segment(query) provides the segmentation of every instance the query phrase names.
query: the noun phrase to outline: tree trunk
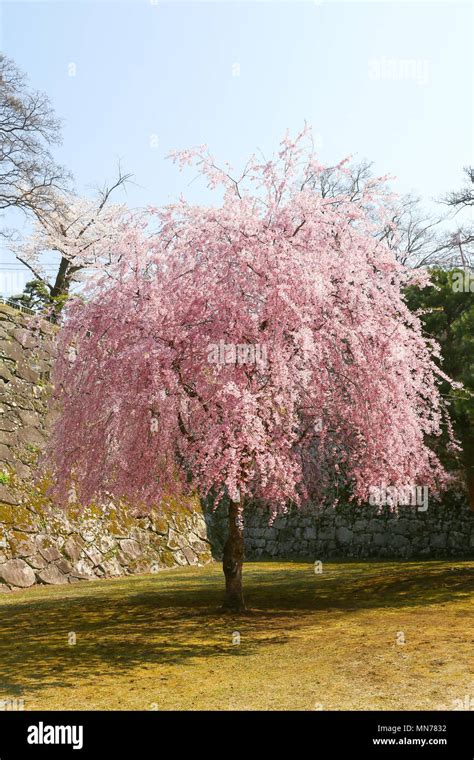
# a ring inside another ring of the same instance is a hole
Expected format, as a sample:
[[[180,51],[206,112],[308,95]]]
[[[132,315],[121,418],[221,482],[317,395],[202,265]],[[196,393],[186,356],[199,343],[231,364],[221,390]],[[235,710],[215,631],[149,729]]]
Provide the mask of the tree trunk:
[[[225,597],[223,605],[224,609],[235,611],[245,611],[245,604],[242,589],[242,571],[244,552],[244,540],[243,521],[241,515],[239,515],[239,505],[235,502],[231,501],[229,505],[228,527],[229,527],[228,537],[224,547],[223,562],[223,569],[225,577]]]
[[[51,289],[51,297],[54,298],[67,294],[69,289],[68,276],[68,271],[70,267],[70,261],[63,256],[62,256],[59,267],[53,287]]]

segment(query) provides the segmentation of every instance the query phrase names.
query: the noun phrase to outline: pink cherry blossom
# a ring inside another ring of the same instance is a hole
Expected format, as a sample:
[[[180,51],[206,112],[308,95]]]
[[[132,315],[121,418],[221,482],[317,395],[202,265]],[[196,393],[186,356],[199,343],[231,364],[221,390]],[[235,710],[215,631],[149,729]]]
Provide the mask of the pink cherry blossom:
[[[293,141],[287,134],[276,157],[268,160],[252,156],[242,173],[234,178],[229,167],[221,171],[205,147],[173,155],[180,164],[194,164],[212,188],[222,188],[217,206],[190,205],[183,199],[161,209],[150,209],[150,220],[159,227],[152,237],[139,225],[128,224],[107,259],[115,262],[93,280],[85,298],[70,301],[59,339],[59,355],[53,378],[61,413],[55,426],[46,465],[54,468],[54,493],[63,500],[72,479],[81,503],[113,497],[141,506],[156,504],[174,489],[228,497],[242,504],[248,497],[270,506],[273,515],[310,498],[319,503],[341,479],[350,484],[354,499],[367,500],[371,488],[383,482],[401,486],[421,482],[436,491],[446,483],[447,475],[426,441],[441,434],[447,414],[438,389],[439,373],[433,361],[434,346],[423,336],[419,318],[408,310],[401,291],[412,275],[375,236],[387,197],[383,180],[371,182],[356,201],[345,195],[323,198],[311,190],[310,177],[325,170],[309,146],[307,129]],[[265,347],[266,362],[209,362],[210,346],[224,344]]]

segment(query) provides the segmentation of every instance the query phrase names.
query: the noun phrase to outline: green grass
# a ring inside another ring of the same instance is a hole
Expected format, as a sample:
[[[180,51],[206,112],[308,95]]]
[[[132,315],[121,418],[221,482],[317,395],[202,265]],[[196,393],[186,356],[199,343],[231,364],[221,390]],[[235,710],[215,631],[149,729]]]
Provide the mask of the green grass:
[[[219,565],[175,569],[149,575],[55,587],[42,587],[0,596],[0,699],[24,699],[25,709],[134,709],[354,710],[373,709],[453,709],[457,700],[474,697],[473,648],[474,640],[473,611],[474,561],[431,561],[427,562],[327,563],[319,576],[310,563],[247,563],[244,574],[247,601],[252,609],[249,615],[233,616],[219,612],[223,581]],[[232,632],[240,632],[241,645],[232,645]],[[77,645],[68,645],[68,632],[76,632]],[[406,644],[397,644],[397,633],[403,632]]]

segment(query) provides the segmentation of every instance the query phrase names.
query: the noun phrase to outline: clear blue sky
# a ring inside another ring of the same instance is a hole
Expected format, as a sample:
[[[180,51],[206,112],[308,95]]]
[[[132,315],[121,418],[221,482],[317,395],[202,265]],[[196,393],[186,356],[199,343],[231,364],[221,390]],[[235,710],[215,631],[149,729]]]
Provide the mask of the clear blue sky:
[[[127,200],[133,206],[165,203],[183,191],[190,199],[202,200],[205,196],[202,183],[188,184],[193,175],[183,175],[164,157],[172,149],[207,143],[218,159],[240,166],[256,147],[270,155],[287,127],[297,133],[307,119],[321,139],[321,159],[330,163],[351,153],[374,161],[377,172],[397,175],[396,190],[419,192],[427,201],[461,184],[462,167],[473,161],[473,107],[472,4],[452,2],[258,2],[116,2],[105,0],[93,2],[24,2],[2,2],[0,47],[29,75],[32,86],[46,91],[64,124],[64,142],[56,156],[74,172],[78,191],[88,193],[93,185],[112,178],[119,157],[125,170],[134,173],[138,187],[129,186]],[[76,76],[70,76],[71,64],[76,66]],[[157,135],[158,147],[151,145]]]

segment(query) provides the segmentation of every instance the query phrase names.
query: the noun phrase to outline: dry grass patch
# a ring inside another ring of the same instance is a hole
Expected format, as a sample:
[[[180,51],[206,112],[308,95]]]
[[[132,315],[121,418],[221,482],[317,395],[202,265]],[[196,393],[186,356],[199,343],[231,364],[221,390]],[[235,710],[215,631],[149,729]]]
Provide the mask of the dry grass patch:
[[[425,562],[347,562],[324,564],[324,572],[318,576],[310,563],[247,563],[244,574],[247,600],[253,609],[249,615],[233,616],[219,612],[224,581],[219,565],[163,571],[157,574],[65,586],[36,588],[0,597],[0,699],[24,698],[26,709],[44,709],[274,710],[453,709],[467,694],[474,701],[473,642],[474,562],[429,561]],[[68,633],[76,633],[77,645],[68,645]],[[240,645],[232,644],[234,631],[240,633]]]

